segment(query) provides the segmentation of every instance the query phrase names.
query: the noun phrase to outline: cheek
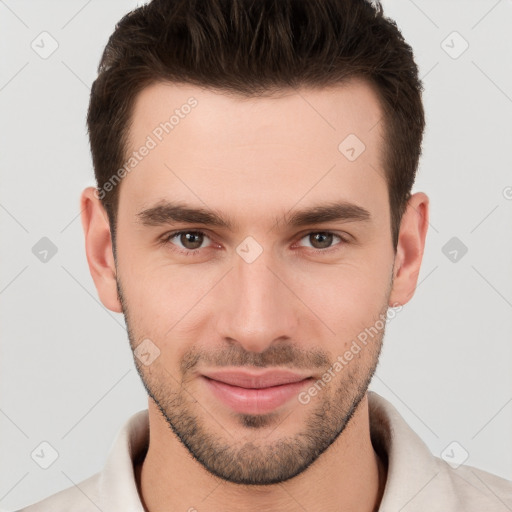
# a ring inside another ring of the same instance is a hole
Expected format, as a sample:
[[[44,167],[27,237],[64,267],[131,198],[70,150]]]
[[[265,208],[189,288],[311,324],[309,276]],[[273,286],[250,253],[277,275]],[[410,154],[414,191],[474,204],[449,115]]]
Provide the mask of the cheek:
[[[342,348],[338,344],[349,345],[354,337],[366,328],[374,324],[379,315],[387,305],[391,276],[391,263],[382,258],[373,262],[360,260],[336,266],[327,266],[314,268],[307,273],[299,274],[300,278],[295,280],[296,285],[295,292],[310,309],[309,315],[313,324],[321,321],[328,329],[323,330],[326,334],[326,340],[332,339],[338,351]]]
[[[128,262],[119,261],[119,274],[132,325],[138,336],[153,337],[163,343],[167,340],[171,340],[185,331],[189,331],[199,324],[201,314],[209,300],[203,300],[208,296],[223,273],[222,269],[200,265],[186,265],[182,266],[158,263],[152,263],[150,258],[132,253]]]

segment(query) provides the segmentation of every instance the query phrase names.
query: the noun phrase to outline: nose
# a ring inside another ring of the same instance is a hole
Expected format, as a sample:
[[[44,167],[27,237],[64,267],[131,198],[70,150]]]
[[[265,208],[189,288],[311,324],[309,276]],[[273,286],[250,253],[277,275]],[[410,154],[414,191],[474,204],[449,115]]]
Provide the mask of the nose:
[[[274,343],[296,338],[300,315],[300,302],[294,295],[290,281],[291,275],[271,257],[270,251],[264,251],[258,258],[250,263],[235,254],[233,270],[226,276],[221,290],[223,307],[217,309],[218,313],[217,331],[222,339],[237,342],[246,350],[259,353],[264,351]]]

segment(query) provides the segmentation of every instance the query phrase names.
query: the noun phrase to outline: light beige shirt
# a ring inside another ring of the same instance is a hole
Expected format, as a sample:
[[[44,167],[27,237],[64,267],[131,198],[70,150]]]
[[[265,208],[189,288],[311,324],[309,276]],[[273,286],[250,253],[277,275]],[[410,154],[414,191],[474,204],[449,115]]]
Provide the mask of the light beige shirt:
[[[387,480],[379,512],[512,512],[512,482],[470,466],[460,466],[455,469],[445,461],[432,455],[427,447],[389,402],[374,392],[369,392],[369,400],[372,443],[380,455],[383,451],[388,460]],[[104,469],[75,486],[66,489],[22,510],[24,512],[133,512],[144,512],[139,496],[134,475],[134,459],[144,455],[149,437],[148,410],[143,410],[133,415],[119,432],[110,450]]]

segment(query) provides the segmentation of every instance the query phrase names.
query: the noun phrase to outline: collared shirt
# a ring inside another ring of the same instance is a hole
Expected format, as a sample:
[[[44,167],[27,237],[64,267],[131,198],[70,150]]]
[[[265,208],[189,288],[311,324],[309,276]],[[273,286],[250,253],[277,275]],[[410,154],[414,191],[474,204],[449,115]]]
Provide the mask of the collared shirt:
[[[425,444],[388,401],[374,392],[369,391],[370,430],[372,443],[379,455],[387,460],[387,482],[378,512],[512,512],[512,482],[489,473],[469,466],[454,467],[438,457],[433,456]],[[134,462],[144,456],[147,449],[149,437],[149,419],[147,410],[142,410],[130,417],[117,435],[108,455],[104,469],[80,483],[57,493],[37,503],[22,509],[18,512],[112,512],[144,512],[138,492],[134,472]]]

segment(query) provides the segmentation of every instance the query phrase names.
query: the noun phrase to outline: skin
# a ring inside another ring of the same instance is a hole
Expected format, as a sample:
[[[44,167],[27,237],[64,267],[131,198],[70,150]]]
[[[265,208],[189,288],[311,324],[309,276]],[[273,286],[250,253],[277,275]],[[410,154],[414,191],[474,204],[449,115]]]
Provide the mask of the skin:
[[[199,103],[120,183],[115,262],[107,216],[92,187],[83,191],[81,202],[88,263],[101,301],[110,310],[125,313],[132,349],[148,337],[161,353],[148,367],[134,359],[149,396],[150,441],[147,456],[134,470],[145,510],[206,510],[213,512],[278,510],[371,511],[377,509],[385,485],[386,465],[373,448],[370,436],[367,386],[379,359],[383,329],[307,405],[294,398],[268,415],[240,415],[216,399],[205,385],[200,373],[220,366],[293,368],[318,380],[351,345],[353,340],[391,306],[403,305],[413,297],[421,265],[428,222],[428,197],[421,191],[412,195],[402,219],[397,250],[392,246],[387,186],[382,165],[382,111],[373,89],[363,81],[355,80],[332,88],[293,90],[269,97],[245,99],[187,85],[153,84],[142,91],[135,102],[129,152],[140,147],[158,124],[193,95]],[[234,230],[181,222],[147,226],[137,214],[167,199],[210,210],[234,221]],[[334,220],[294,228],[285,222],[293,212],[307,207],[341,200],[365,208],[370,214],[367,220]],[[351,132],[364,142],[366,150],[351,163],[337,148]],[[195,256],[182,254],[191,248],[182,237],[168,238],[169,234],[180,229],[206,233]],[[235,250],[250,235],[264,251],[248,264]],[[336,236],[321,245],[313,235],[327,231],[345,237],[346,243]]]

